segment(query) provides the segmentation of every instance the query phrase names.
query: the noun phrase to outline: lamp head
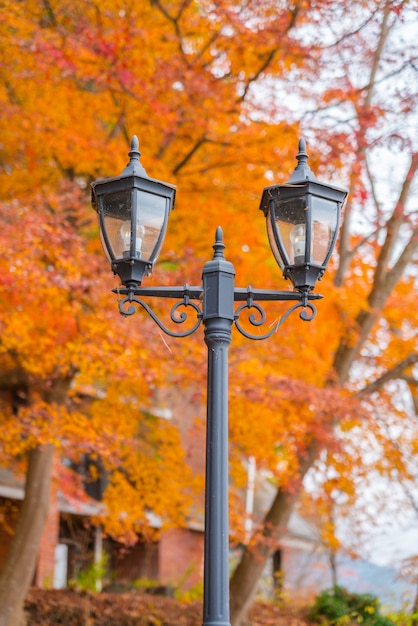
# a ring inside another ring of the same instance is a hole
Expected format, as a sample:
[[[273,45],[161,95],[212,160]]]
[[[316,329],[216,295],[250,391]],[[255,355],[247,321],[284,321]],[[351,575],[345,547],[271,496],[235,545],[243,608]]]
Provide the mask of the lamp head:
[[[301,138],[297,157],[298,163],[288,183],[266,187],[263,191],[260,207],[266,218],[269,242],[275,258],[281,268],[286,279],[290,279],[296,290],[307,292],[313,289],[317,281],[322,278],[335,244],[338,232],[341,209],[347,196],[348,191],[320,182],[314,175],[307,162],[306,142]]]
[[[129,153],[130,161],[119,177],[93,181],[92,186],[92,203],[98,214],[101,240],[106,255],[114,273],[118,274],[123,285],[134,286],[141,285],[144,275],[150,275],[154,264],[158,257],[164,241],[169,214],[174,207],[176,188],[172,185],[148,177],[139,159],[140,155],[138,140],[134,135]]]

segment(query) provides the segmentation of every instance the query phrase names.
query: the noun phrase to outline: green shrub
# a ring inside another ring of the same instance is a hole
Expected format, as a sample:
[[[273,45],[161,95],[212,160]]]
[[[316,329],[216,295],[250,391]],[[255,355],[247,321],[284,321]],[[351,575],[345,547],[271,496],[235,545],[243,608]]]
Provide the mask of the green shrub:
[[[390,613],[388,617],[393,621],[396,626],[418,626],[418,612],[409,613],[407,608],[405,607],[399,611],[395,613]]]
[[[309,619],[315,622],[340,626],[354,623],[366,626],[393,626],[394,622],[380,614],[379,607],[379,602],[377,598],[370,594],[365,594],[351,593],[339,586],[336,586],[331,589],[321,592],[316,598],[314,603],[309,612]]]
[[[69,587],[81,591],[88,591],[95,592],[100,590],[100,583],[107,573],[108,563],[108,556],[104,553],[99,561],[91,563],[88,567],[79,572],[76,578],[69,581]]]

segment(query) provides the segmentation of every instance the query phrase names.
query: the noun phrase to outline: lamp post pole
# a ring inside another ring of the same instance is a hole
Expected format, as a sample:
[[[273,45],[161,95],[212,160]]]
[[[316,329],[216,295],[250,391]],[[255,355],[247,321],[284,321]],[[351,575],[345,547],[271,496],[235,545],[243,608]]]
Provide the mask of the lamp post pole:
[[[223,252],[222,231],[218,227],[214,247],[215,251],[213,260],[206,263],[203,269],[203,295],[202,318],[205,329],[205,340],[208,350],[207,391],[206,462],[204,560],[204,591],[203,622],[204,626],[229,626],[229,533],[228,510],[228,351],[232,336],[232,325],[234,318],[234,278],[235,272],[232,264],[225,260]]]
[[[119,275],[123,287],[113,290],[124,297],[118,303],[122,315],[132,315],[141,307],[168,336],[185,337],[192,335],[203,322],[208,354],[205,513],[203,626],[230,626],[229,593],[228,465],[228,351],[232,336],[232,326],[249,339],[262,340],[272,336],[294,310],[301,309],[299,316],[303,321],[311,321],[317,313],[312,301],[323,297],[311,292],[317,280],[322,277],[336,240],[341,207],[347,195],[345,191],[319,182],[308,167],[305,141],[299,142],[298,164],[289,182],[264,189],[260,206],[266,216],[268,236],[273,253],[285,276],[293,283],[294,291],[265,290],[234,287],[235,269],[225,258],[222,229],[217,227],[213,258],[204,265],[201,286],[142,287],[143,276],[149,275],[161,249],[170,212],[174,206],[175,188],[171,185],[149,178],[139,161],[140,156],[138,142],[134,136],[129,154],[130,161],[120,177],[92,182],[92,202],[98,213],[102,244],[114,273]],[[245,310],[250,324],[259,328],[266,323],[266,315],[259,301],[295,302],[267,332],[254,334],[241,325],[240,316]],[[145,301],[148,296],[176,300],[170,311],[171,322],[180,325],[187,321],[190,308],[196,315],[196,322],[185,331],[176,331],[164,324]]]

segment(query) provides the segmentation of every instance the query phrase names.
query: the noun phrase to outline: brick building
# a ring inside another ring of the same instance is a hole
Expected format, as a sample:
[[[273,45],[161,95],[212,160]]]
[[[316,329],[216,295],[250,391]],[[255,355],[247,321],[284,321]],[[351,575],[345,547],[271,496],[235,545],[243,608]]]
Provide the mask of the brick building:
[[[66,586],[70,580],[76,579],[79,573],[88,568],[95,556],[99,558],[103,550],[108,556],[108,566],[115,582],[121,585],[130,584],[141,579],[158,582],[161,586],[172,587],[183,584],[184,588],[189,588],[197,584],[201,579],[203,571],[203,526],[196,524],[187,529],[172,529],[162,532],[159,541],[155,543],[146,543],[139,540],[134,546],[126,547],[108,538],[103,538],[100,526],[90,525],[90,517],[100,515],[100,503],[85,499],[77,501],[66,498],[54,483],[51,496],[49,511],[42,537],[37,566],[33,583],[37,586],[61,588]],[[24,496],[23,482],[17,479],[11,472],[0,470],[0,509],[5,511],[6,523],[0,525],[0,566],[6,555],[20,504]],[[149,522],[158,527],[158,520],[151,517]]]
[[[100,501],[104,490],[104,484],[87,485],[85,494],[78,492],[76,496],[62,485],[57,484],[58,468],[55,468],[51,491],[49,512],[44,529],[34,581],[34,585],[61,588],[89,567],[94,559],[98,561],[104,552],[107,556],[109,576],[117,585],[124,586],[139,580],[158,581],[159,585],[169,588],[180,586],[187,589],[199,584],[203,575],[203,493],[196,506],[193,518],[186,527],[161,531],[158,543],[144,543],[140,537],[135,545],[127,547],[103,536],[100,526],[96,527],[90,523],[90,517],[99,518],[101,509]],[[202,414],[201,398],[185,392],[182,397],[181,418],[178,423],[185,449],[187,462],[197,473],[204,474],[204,425],[196,417]],[[5,523],[0,525],[0,567],[5,557],[20,504],[24,496],[24,481],[11,472],[0,468],[0,512],[5,511]],[[160,419],[173,419],[172,411],[167,408],[167,403],[156,394],[153,413]],[[159,528],[162,522],[156,517],[149,513],[149,522],[152,527]],[[76,469],[83,473],[83,468],[77,465]]]
[[[178,587],[189,589],[201,583],[203,575],[203,494],[187,527],[161,531],[158,542],[146,543],[139,538],[135,545],[127,547],[102,536],[101,528],[90,523],[91,516],[98,520],[101,508],[100,499],[103,489],[99,488],[97,493],[90,492],[90,497],[76,497],[66,494],[56,480],[53,480],[49,512],[42,538],[34,585],[62,588],[75,579],[105,552],[108,557],[109,578],[116,587],[124,588],[140,580],[154,581],[167,590]],[[191,392],[183,391],[180,409],[178,397],[175,402],[181,419],[175,420],[169,407],[174,405],[165,397],[155,397],[155,415],[163,419],[173,419],[180,430],[188,464],[198,473],[203,475],[205,460],[205,436],[201,397]],[[297,571],[309,561],[308,555],[317,554],[321,547],[308,525],[296,515],[292,515],[288,532],[278,547],[266,576],[271,587],[280,569],[285,579],[300,581],[304,577]],[[17,509],[24,496],[24,483],[10,472],[0,469],[0,507],[7,505],[10,528],[0,526],[0,568],[9,544]],[[258,476],[255,486],[253,480],[248,482],[255,494],[248,515],[256,520],[260,518],[269,505],[271,495],[262,476]],[[159,528],[160,522],[155,516],[149,515],[150,525]],[[236,547],[232,558],[239,553],[240,548]],[[241,496],[248,499],[248,491]]]
[[[53,482],[49,512],[43,533],[37,566],[33,584],[42,587],[63,588],[91,565],[94,559],[99,559],[103,551],[107,554],[109,575],[102,583],[106,585],[112,580],[112,586],[117,589],[128,588],[142,580],[156,583],[168,592],[173,588],[190,589],[201,583],[203,574],[203,522],[191,523],[188,528],[178,528],[162,531],[157,542],[147,543],[139,539],[135,545],[126,547],[109,538],[103,538],[100,526],[90,524],[90,516],[100,516],[100,504],[90,499],[75,500],[64,496],[58,485]],[[295,513],[291,519],[288,531],[277,550],[265,576],[264,588],[267,593],[272,590],[279,570],[290,583],[285,586],[295,591],[299,589],[316,588],[315,573],[323,580],[325,566],[320,545],[304,520]],[[24,496],[23,482],[17,479],[11,472],[0,470],[0,508],[7,511],[7,524],[0,526],[0,566],[6,554],[18,508]],[[158,528],[159,520],[150,516],[150,523]],[[240,547],[235,547],[232,558],[239,553]],[[256,498],[256,508],[260,506],[260,498]]]

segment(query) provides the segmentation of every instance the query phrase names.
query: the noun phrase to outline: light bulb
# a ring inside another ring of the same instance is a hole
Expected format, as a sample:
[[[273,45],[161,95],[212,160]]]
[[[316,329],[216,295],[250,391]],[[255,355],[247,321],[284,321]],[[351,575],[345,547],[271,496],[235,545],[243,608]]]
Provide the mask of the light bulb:
[[[131,240],[131,222],[129,221],[124,221],[120,229],[120,233],[123,241],[124,251],[128,251],[130,250]]]
[[[143,240],[145,233],[145,229],[143,225],[138,222],[137,221],[136,228],[136,243],[135,252],[137,257],[140,258],[142,257],[142,250]]]
[[[291,228],[289,236],[293,247],[294,259],[295,264],[303,263],[305,259],[306,235],[306,228],[305,224],[296,224]]]
[[[120,229],[120,233],[123,241],[124,248],[124,252],[130,252],[131,246],[131,221],[125,221],[122,225]],[[136,224],[136,229],[135,248],[134,253],[136,257],[141,258],[142,254],[142,250],[143,238],[145,234],[145,229],[143,225],[138,222]]]

